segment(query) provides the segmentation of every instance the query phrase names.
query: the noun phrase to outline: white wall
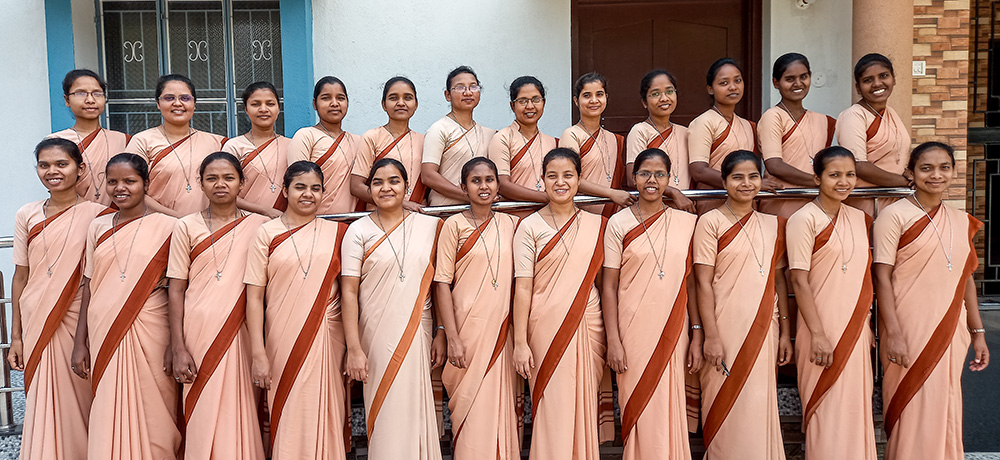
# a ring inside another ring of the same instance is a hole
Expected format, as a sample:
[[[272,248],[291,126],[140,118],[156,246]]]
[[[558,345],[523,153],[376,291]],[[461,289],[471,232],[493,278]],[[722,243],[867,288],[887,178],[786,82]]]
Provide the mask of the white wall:
[[[813,74],[810,92],[803,104],[806,108],[835,117],[852,103],[853,74],[852,49],[852,2],[841,0],[810,0],[811,5],[805,9],[798,8],[793,0],[766,0],[764,5],[762,82],[763,92],[762,106],[765,110],[780,101],[780,95],[771,83],[771,72],[773,63],[776,58],[787,52],[800,52],[809,58]]]
[[[513,79],[522,75],[535,75],[546,85],[548,104],[539,125],[542,131],[556,137],[571,123],[571,69],[570,0],[518,0],[467,2],[424,0],[401,2],[390,0],[351,1],[347,0],[319,1],[313,0],[314,76],[334,75],[341,78],[347,86],[351,101],[344,128],[359,134],[386,122],[387,117],[380,105],[382,84],[397,73],[411,78],[416,83],[419,105],[410,127],[422,132],[450,110],[443,94],[447,72],[460,65],[469,65],[476,71],[485,89],[475,115],[478,122],[497,130],[513,122],[507,89]]]
[[[13,63],[10,67],[0,74],[0,88],[5,88],[4,100],[5,110],[0,110],[0,165],[2,185],[5,197],[0,203],[0,235],[8,236],[13,234],[15,212],[25,203],[47,197],[45,190],[37,178],[34,168],[33,148],[50,130],[50,121],[44,14],[43,1],[0,0],[0,42],[9,45],[0,47],[0,62]],[[0,249],[0,269],[5,274],[4,284],[8,289],[13,270],[11,249]]]
[[[72,0],[72,15],[74,46],[74,57],[77,68],[85,68],[93,70],[100,74],[98,52],[99,52],[96,21],[95,0]]]

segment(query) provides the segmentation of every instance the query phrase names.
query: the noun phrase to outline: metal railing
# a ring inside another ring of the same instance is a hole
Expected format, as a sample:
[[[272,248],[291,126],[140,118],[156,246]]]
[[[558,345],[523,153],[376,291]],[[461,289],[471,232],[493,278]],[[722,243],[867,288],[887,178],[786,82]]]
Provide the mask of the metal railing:
[[[10,345],[7,321],[7,305],[11,303],[11,299],[5,296],[4,274],[0,271],[0,348],[3,357],[2,370],[0,374],[0,435],[19,433],[19,427],[14,423],[12,393],[25,390],[20,387],[10,387],[10,367],[6,357]],[[851,197],[875,198],[877,211],[879,198],[900,198],[912,194],[912,190],[907,188],[868,188],[853,190]],[[760,192],[759,197],[763,199],[810,198],[818,195],[818,189],[795,188],[780,190],[773,192]],[[530,210],[541,208],[544,204],[533,202],[498,202],[493,205],[493,209],[505,211]],[[449,205],[422,208],[423,213],[442,217],[467,210],[469,205]],[[693,200],[717,199],[726,197],[726,190],[685,190],[682,194]],[[337,221],[352,221],[365,216],[369,212],[353,212],[340,214],[324,215],[320,217]],[[606,204],[612,201],[606,198],[587,196],[578,196],[573,200],[578,204]],[[0,236],[0,249],[13,248],[13,236]],[[632,195],[638,195],[633,190]]]

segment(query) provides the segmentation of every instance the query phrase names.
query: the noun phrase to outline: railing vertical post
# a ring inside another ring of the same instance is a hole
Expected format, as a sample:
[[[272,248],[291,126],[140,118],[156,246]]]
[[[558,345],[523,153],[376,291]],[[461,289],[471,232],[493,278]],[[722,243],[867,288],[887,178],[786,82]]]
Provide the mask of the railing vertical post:
[[[0,433],[10,432],[16,430],[16,424],[14,418],[12,396],[10,392],[0,393]],[[5,282],[2,271],[0,274],[0,343],[9,344],[9,339],[7,319],[7,304],[11,301],[6,298],[5,291]],[[7,359],[7,354],[9,351],[9,347],[4,347],[2,369],[0,372],[0,388],[8,388],[11,386],[10,381],[10,368]]]

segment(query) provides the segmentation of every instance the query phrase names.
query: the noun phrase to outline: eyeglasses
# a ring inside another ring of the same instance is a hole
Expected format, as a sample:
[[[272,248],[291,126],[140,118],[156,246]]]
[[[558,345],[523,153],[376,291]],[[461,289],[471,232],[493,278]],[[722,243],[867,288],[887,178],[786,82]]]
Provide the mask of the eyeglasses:
[[[662,91],[653,91],[647,94],[647,98],[657,99],[663,95],[671,96],[676,94],[679,92],[673,88],[669,88]]]
[[[84,99],[89,96],[91,96],[96,99],[101,99],[105,98],[105,92],[101,91],[94,91],[90,92],[82,91],[73,92],[68,95],[79,98]]]
[[[639,171],[634,174],[639,179],[644,180],[648,180],[651,176],[657,179],[662,179],[666,178],[669,174],[662,172],[657,172],[653,173],[648,171]]]
[[[480,92],[482,89],[482,85],[473,85],[469,86],[460,85],[450,88],[450,92],[451,91],[462,93],[468,91],[474,93]]]
[[[514,101],[521,106],[527,106],[529,102],[534,105],[538,105],[544,102],[544,97],[536,96],[529,99],[525,97],[519,98]]]
[[[164,95],[159,97],[158,100],[169,103],[172,103],[179,99],[181,102],[186,103],[191,102],[195,100],[194,96],[187,94],[177,96],[173,95]]]

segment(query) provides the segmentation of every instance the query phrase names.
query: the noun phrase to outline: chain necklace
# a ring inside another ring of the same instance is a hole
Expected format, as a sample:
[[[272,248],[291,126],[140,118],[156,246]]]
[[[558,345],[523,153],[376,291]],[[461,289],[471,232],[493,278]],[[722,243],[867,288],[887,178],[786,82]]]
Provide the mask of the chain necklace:
[[[73,232],[73,224],[75,220],[76,212],[72,211],[69,229],[64,237],[64,241],[56,257],[51,264],[47,264],[48,247],[45,230],[47,226],[46,222],[47,218],[47,214],[46,210],[50,203],[50,199],[46,199],[43,205],[42,214],[43,212],[42,230],[40,233],[42,237],[43,249],[43,265],[47,265],[47,275],[50,279],[52,275],[52,269],[61,257],[65,248],[67,245],[69,235]],[[79,196],[77,196],[74,204],[66,209],[70,210],[79,203]]]
[[[846,230],[851,236],[851,244],[850,251],[845,253],[846,247],[842,234],[844,230],[838,231],[839,226],[834,224],[833,220],[819,201],[818,196],[814,201],[815,205],[823,212],[824,216],[828,218],[828,223],[833,227],[832,232],[837,238],[841,245],[841,269],[842,273],[846,274],[848,270],[848,265],[853,258],[855,250],[855,236],[851,229],[849,218],[847,212],[841,212],[843,205],[838,208],[837,214],[843,218]]]
[[[179,163],[186,182],[185,190],[189,194],[193,189],[191,184],[190,177],[192,175],[184,164],[169,138],[161,123],[159,128],[163,136],[167,142],[170,149]],[[188,153],[189,159],[192,159],[192,150],[193,148],[192,143],[188,142]],[[181,140],[188,138],[195,132],[190,126],[188,136],[187,136]]]
[[[884,119],[882,114],[872,107],[868,101],[862,98],[860,103],[863,103],[867,109],[881,120]]]
[[[333,136],[330,132],[325,126],[321,120],[318,125],[324,132],[327,137],[329,137],[335,144],[337,137]],[[338,149],[344,158],[345,162],[348,162],[347,154],[344,148],[339,144],[337,143],[335,153]],[[350,164],[346,171],[350,171],[353,167],[355,160],[356,159],[353,159],[349,162]],[[353,144],[353,142],[350,137],[345,135],[344,139]],[[344,132],[342,129],[342,135]]]
[[[406,212],[402,219],[402,237],[403,241],[402,246],[402,257],[399,256],[392,243],[390,235],[386,233],[386,240],[389,244],[398,268],[398,277],[401,283],[405,280],[405,274],[403,270],[405,262],[406,250],[407,248],[406,219],[410,213]],[[385,228],[380,217],[379,209],[376,209],[375,214],[378,221],[378,225],[384,233],[386,232]]]
[[[276,193],[277,187],[275,180],[268,171],[267,168],[266,163],[259,150],[260,146],[257,146],[251,129],[246,135],[254,147],[253,151],[256,155],[254,156],[259,159],[263,169],[265,177],[266,177],[270,184],[269,188],[272,193]],[[275,146],[276,150],[274,170],[276,173],[279,168],[279,161],[281,156],[280,149],[280,144],[276,143]],[[277,142],[278,135],[275,133],[269,142]]]
[[[95,200],[99,200],[101,195],[100,191],[106,178],[100,173],[95,174],[93,167],[89,167],[88,172],[95,187],[95,191],[94,196]],[[106,164],[110,156],[109,151],[110,147],[106,131],[101,127],[97,128],[105,138],[105,153],[102,164]],[[85,137],[78,132],[75,127],[70,127],[79,139],[78,145],[80,146],[82,155],[87,159],[87,153],[86,148],[81,145]],[[94,162],[90,162],[89,166],[93,166]],[[99,183],[97,177],[102,177]]]
[[[726,117],[717,106],[716,104],[713,104],[712,109],[713,110],[726,120],[727,124],[732,125],[735,121],[737,116],[734,112],[733,116],[733,120],[731,121],[727,118]]]
[[[413,150],[413,137],[409,128],[401,136],[409,137],[409,153],[407,163],[407,167],[408,171],[419,171],[419,164],[414,167]],[[400,161],[404,159],[400,148],[399,147],[399,142],[396,142],[397,137],[391,130],[387,124],[383,126],[393,139],[393,148],[398,154]],[[408,181],[407,188],[407,197],[409,198],[412,193],[412,181]]]
[[[303,274],[303,279],[306,279],[311,269],[317,236],[318,230],[318,225],[313,225],[313,234],[312,243],[309,255],[309,259],[307,265],[303,267],[302,259],[296,244],[294,234],[289,233],[289,238],[292,242],[297,258],[299,267]],[[291,232],[291,229],[287,221],[287,216],[283,214],[280,218],[286,229],[286,231]],[[315,217],[314,219],[302,225],[304,226],[310,223],[315,223]]]
[[[474,213],[470,209],[469,213],[470,213],[476,231],[479,235],[479,240],[482,242],[487,259],[489,271],[492,279],[492,286],[495,291],[498,287],[497,274],[500,270],[500,247],[499,226],[495,220],[495,213],[491,210],[487,221],[493,221],[496,229],[497,266],[496,270],[494,270],[491,256],[483,234],[480,229]]]
[[[662,132],[651,119],[651,117],[647,117],[646,122],[651,125],[661,142],[660,145],[660,149],[664,151],[670,158],[670,152],[666,148],[667,138],[663,138]],[[674,182],[677,187],[679,184],[679,174],[678,172],[680,168],[674,168],[673,177]],[[672,130],[673,126],[672,122],[668,122],[668,127],[662,131]],[[673,163],[674,161],[672,158],[671,160]]]
[[[953,268],[952,260],[952,256],[954,237],[954,233],[952,224],[946,209],[943,209],[944,215],[944,219],[947,220],[950,233],[950,240],[948,252],[944,253],[944,249],[943,238],[939,229],[933,219],[922,205],[914,193],[913,199],[924,213],[929,220],[933,227],[943,253],[945,254],[947,262],[947,267],[950,272]],[[944,206],[942,204],[938,206]]]
[[[879,112],[872,107],[868,101],[862,98],[860,102],[864,104],[867,109],[876,116],[877,116],[880,121],[884,121],[883,114]],[[895,154],[895,160],[896,164],[900,164],[900,153],[898,148],[894,148]]]
[[[531,146],[528,145],[529,139],[521,132],[520,128],[520,124],[518,124],[519,127],[518,132],[524,142],[524,145],[528,146],[526,149],[526,154],[528,155],[532,169],[532,174],[536,181],[536,191],[542,191],[542,186],[541,175],[537,172],[535,157],[531,151]],[[536,137],[537,135],[540,133],[536,133]]]
[[[476,135],[476,146],[481,144],[480,130],[479,132],[478,126],[473,119],[473,125],[470,129],[465,129],[458,121],[454,116],[453,113],[449,113],[447,116],[455,122],[459,127],[462,131],[461,139],[464,139],[471,153],[471,157],[474,158],[478,156],[476,151],[468,137],[468,133],[471,131],[474,131]]]
[[[725,205],[740,226],[742,232],[750,244],[750,247],[755,260],[759,267],[759,272],[762,277],[766,276],[763,267],[763,253],[759,258],[758,256],[752,240],[745,228],[741,220],[732,209],[727,199]],[[761,246],[763,251],[765,242],[762,226],[760,222],[758,222],[758,228],[760,232],[761,240]],[[756,215],[756,211],[751,209],[751,214]]]
[[[643,228],[644,234],[652,252],[657,266],[659,270],[658,276],[661,281],[665,275],[663,268],[663,265],[666,259],[667,236],[669,224],[670,216],[667,212],[666,206],[663,204],[663,212],[665,216],[663,241],[661,249],[660,255],[657,255],[655,246],[651,240],[648,229],[645,224],[645,222],[638,204],[635,208],[638,219]]]
[[[607,161],[607,153],[603,143],[599,141],[597,137],[600,133],[600,126],[596,132],[592,133],[584,126],[582,120],[578,124],[588,135],[590,139],[593,139],[599,150],[601,163],[605,173],[607,182],[612,184],[612,177],[610,168]]]
[[[572,253],[571,252],[565,242],[565,233],[561,231],[561,227],[557,223],[553,210],[549,206],[549,212],[554,225],[557,229],[554,238],[559,238],[559,241],[568,255]],[[578,216],[581,210],[574,205],[574,213],[570,220],[572,220],[575,225],[573,225],[576,230],[574,234],[574,240],[579,231],[579,223]]]
[[[221,267],[217,260],[214,236],[214,232],[212,228],[212,222],[211,205],[207,209],[208,216],[206,220],[206,225],[209,231],[210,245],[212,249],[213,261],[216,273],[215,278],[219,281],[221,280],[222,274],[226,266],[234,244],[235,239],[235,235],[230,239],[230,243],[225,257],[222,263]],[[237,207],[234,219],[235,223],[242,215],[241,210]]]
[[[116,265],[120,274],[120,278],[123,283],[126,279],[126,273],[132,251],[136,237],[140,232],[143,221],[148,212],[148,205],[146,205],[143,214],[138,218],[139,222],[136,230],[133,235],[126,258],[124,268],[120,265],[118,254],[116,240],[116,235],[120,217],[120,211],[116,212],[113,218],[113,224],[111,237]]]
[[[795,118],[792,113],[783,102],[783,100],[778,102],[777,107],[782,108],[788,115],[793,122],[795,130],[800,126],[800,120],[804,119],[808,110],[803,109],[803,115],[798,119]],[[814,158],[815,154],[810,154],[810,165],[813,165]]]

